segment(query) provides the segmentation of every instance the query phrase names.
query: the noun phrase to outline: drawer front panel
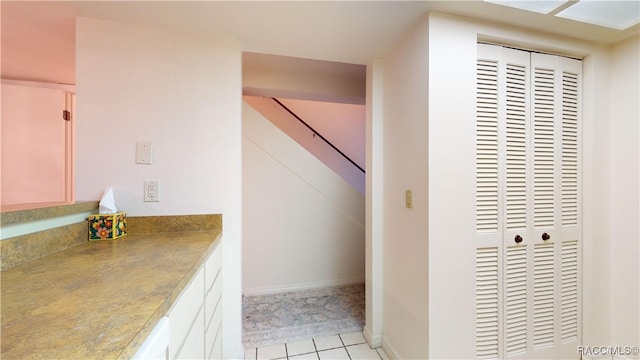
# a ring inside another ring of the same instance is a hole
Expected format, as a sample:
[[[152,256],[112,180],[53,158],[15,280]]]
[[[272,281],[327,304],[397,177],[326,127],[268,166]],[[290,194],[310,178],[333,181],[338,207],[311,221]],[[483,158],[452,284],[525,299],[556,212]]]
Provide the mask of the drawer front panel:
[[[183,292],[173,307],[169,312],[170,326],[171,330],[170,335],[169,352],[170,358],[175,358],[194,322],[194,320],[198,315],[202,318],[203,314],[201,311],[203,303],[204,293],[204,272],[201,268],[194,277],[191,282]],[[204,331],[204,324],[201,329]]]
[[[221,267],[222,260],[221,253],[221,247],[219,244],[207,260],[205,264],[205,279],[206,285],[205,289],[208,291],[213,286],[214,282],[218,277]]]

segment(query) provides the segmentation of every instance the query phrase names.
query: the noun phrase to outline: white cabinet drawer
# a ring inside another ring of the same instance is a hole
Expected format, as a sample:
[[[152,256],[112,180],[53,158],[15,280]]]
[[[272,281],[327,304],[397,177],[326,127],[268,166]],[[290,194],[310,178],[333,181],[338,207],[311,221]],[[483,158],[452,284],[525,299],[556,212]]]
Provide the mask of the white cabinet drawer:
[[[176,358],[179,350],[181,349],[186,337],[194,323],[194,320],[198,314],[203,322],[203,318],[202,310],[204,295],[204,270],[201,268],[192,279],[192,281],[182,293],[177,301],[169,312],[168,316],[170,320],[170,331],[169,354],[170,359]],[[202,324],[201,335],[204,330],[204,324]]]
[[[221,319],[221,293],[222,289],[221,272],[221,253],[220,246],[217,246],[201,266],[193,277],[191,281],[182,292],[168,313],[170,324],[170,331],[168,353],[169,359],[205,359],[215,355],[219,360],[222,356],[220,339]]]
[[[221,327],[219,326],[213,330],[213,326],[210,333],[207,337],[211,336],[212,340],[208,341],[212,344],[208,351],[208,359],[215,359],[217,360],[222,359],[222,350],[221,331]]]
[[[213,287],[207,295],[205,303],[205,316],[207,327],[209,327],[212,319],[217,308],[220,307],[221,291],[221,280],[219,277],[215,282]]]
[[[209,291],[217,278],[221,268],[222,257],[221,254],[221,245],[218,245],[211,255],[210,255],[205,264],[205,284],[206,282],[205,290]]]
[[[202,308],[198,313],[195,321],[193,325],[185,339],[183,346],[180,351],[176,359],[205,359],[205,346],[204,341],[205,337],[204,332],[204,325],[202,313]]]
[[[221,310],[222,307],[219,302],[217,306],[210,322],[208,325],[207,329],[205,342],[205,346],[208,351],[214,346],[214,341],[220,328],[221,322],[222,311]]]

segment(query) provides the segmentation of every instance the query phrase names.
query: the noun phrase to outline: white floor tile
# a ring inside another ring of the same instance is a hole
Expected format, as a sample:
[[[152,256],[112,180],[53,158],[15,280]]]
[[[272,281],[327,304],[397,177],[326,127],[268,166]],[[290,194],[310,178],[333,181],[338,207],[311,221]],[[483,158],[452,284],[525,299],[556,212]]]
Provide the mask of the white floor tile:
[[[343,344],[338,335],[332,335],[334,336],[323,337],[314,339],[316,347],[318,351],[335,348],[339,347],[343,347]]]
[[[256,348],[247,348],[249,349],[244,349],[244,359],[247,360],[256,360]]]
[[[386,353],[383,349],[383,348],[379,347],[381,348],[377,348],[376,350],[380,356],[383,360],[390,360],[389,356]]]
[[[312,352],[312,353],[303,354],[301,355],[289,356],[289,358],[287,359],[294,360],[318,360],[318,356],[316,352]]]
[[[340,334],[340,336],[345,346],[366,343],[366,341],[363,336],[361,332],[353,332],[355,333]]]
[[[285,346],[284,344],[279,344],[281,345],[276,345],[264,347],[259,347],[257,351],[257,360],[269,360],[285,358],[287,357]]]
[[[287,352],[289,356],[309,353],[313,352],[315,353],[316,349],[312,340],[303,340],[305,341],[300,341],[286,344],[287,348]]]
[[[350,360],[349,356],[346,351],[344,347],[334,349],[321,351],[318,352],[319,358],[321,360]]]
[[[363,344],[348,346],[347,350],[352,360],[380,360],[381,358],[375,350],[370,348],[368,344]]]

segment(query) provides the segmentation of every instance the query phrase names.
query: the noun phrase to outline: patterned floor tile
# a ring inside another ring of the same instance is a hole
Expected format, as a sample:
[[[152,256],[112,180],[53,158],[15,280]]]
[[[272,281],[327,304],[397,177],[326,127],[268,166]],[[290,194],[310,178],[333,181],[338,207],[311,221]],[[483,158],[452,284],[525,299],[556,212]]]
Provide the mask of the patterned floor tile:
[[[340,338],[341,338],[345,346],[360,344],[366,343],[366,341],[363,336],[362,332],[352,332],[354,333],[340,334]]]
[[[353,285],[265,295],[249,296],[243,296],[243,341],[246,348],[257,347],[274,344],[290,342],[343,333],[361,331],[364,325],[365,304],[364,293],[364,285]]]
[[[315,351],[311,353],[298,355],[292,356],[289,357],[290,360],[319,360],[318,355]]]
[[[287,348],[287,352],[289,356],[309,353],[314,352],[315,354],[316,350],[313,340],[305,340],[286,344]]]
[[[314,338],[315,346],[316,344],[317,351],[319,351],[336,348],[341,347],[343,347],[343,344],[341,340],[338,335],[335,335],[331,336],[318,338]]]
[[[261,360],[286,359],[287,356],[286,349],[284,344],[278,344],[280,345],[275,345],[264,347],[259,347],[257,350],[257,360]]]
[[[370,348],[368,344],[363,344],[348,346],[346,348],[351,360],[381,360],[380,356],[375,350]]]
[[[338,348],[329,350],[320,351],[318,352],[319,358],[321,360],[350,360],[349,356],[347,352],[344,347],[340,347],[342,348]]]

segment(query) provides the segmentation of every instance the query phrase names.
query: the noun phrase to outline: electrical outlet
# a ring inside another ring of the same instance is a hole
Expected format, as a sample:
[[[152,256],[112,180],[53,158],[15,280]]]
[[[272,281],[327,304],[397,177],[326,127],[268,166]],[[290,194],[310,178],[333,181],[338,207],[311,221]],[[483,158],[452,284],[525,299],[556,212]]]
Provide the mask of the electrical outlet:
[[[147,202],[159,202],[160,200],[160,192],[159,181],[155,180],[157,181],[144,181],[144,201]]]

